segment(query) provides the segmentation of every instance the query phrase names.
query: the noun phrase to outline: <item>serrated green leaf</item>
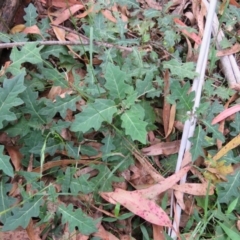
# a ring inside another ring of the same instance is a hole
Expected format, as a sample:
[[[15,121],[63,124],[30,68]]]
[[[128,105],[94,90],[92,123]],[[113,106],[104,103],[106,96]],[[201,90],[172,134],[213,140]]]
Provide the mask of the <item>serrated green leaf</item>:
[[[55,57],[59,58],[60,54],[62,54],[67,55],[68,53],[68,52],[65,46],[58,45],[54,45],[52,46],[45,46],[41,51],[41,55],[43,59],[48,59],[50,55],[55,56]]]
[[[19,207],[13,208],[13,215],[7,218],[7,219],[2,229],[2,231],[10,231],[14,230],[20,226],[25,229],[28,225],[31,218],[34,217],[38,217],[39,215],[39,210],[40,206],[42,203],[42,197],[36,197],[30,202],[26,202],[23,206],[22,208],[17,208]]]
[[[146,130],[147,122],[143,121],[144,115],[144,109],[139,105],[134,105],[130,110],[126,110],[122,115],[121,117],[122,123],[121,127],[125,128],[125,133],[130,136],[133,141],[136,140],[137,140],[144,144],[146,143],[147,132]]]
[[[3,124],[2,124],[4,120],[9,121],[17,120],[16,119],[16,115],[10,111],[11,108],[23,104],[23,102],[20,98],[16,97],[26,89],[27,88],[23,85],[24,79],[24,74],[22,73],[18,75],[11,79],[5,79],[3,83],[3,88],[0,88],[0,130],[3,126]]]
[[[91,146],[85,145],[81,145],[80,152],[81,150],[82,155],[92,156],[96,156],[98,153],[98,151],[94,148]]]
[[[51,79],[49,80],[53,81],[54,86],[59,86],[63,88],[69,88],[68,83],[65,79],[64,73],[61,73],[56,70],[57,69],[52,69],[44,67],[39,67],[39,71],[40,69],[44,77],[48,80]]]
[[[186,82],[182,88],[180,84],[178,81],[172,83],[170,88],[171,90],[171,95],[166,99],[170,100],[171,103],[175,103],[176,99],[177,101],[177,105],[176,103],[177,109],[182,109],[186,111],[192,111],[192,109],[194,102],[195,93],[193,92],[189,92],[190,87],[190,83],[188,82]]]
[[[26,13],[24,17],[23,17],[25,21],[25,25],[28,26],[32,26],[36,24],[37,23],[36,19],[38,16],[35,6],[31,3],[30,3],[27,8],[24,8],[25,13]]]
[[[117,112],[117,108],[116,107],[114,101],[107,99],[96,99],[94,103],[90,103],[86,106],[84,107],[82,112],[76,115],[74,120],[71,126],[71,131],[75,132],[80,131],[84,133],[91,129],[92,128],[96,130],[98,130],[101,126],[104,121],[111,124],[112,120],[113,114]]]
[[[74,143],[70,141],[66,141],[68,142],[65,142],[65,148],[69,157],[71,157],[75,159],[79,159],[79,149],[81,149],[77,146],[74,146]]]
[[[98,175],[90,179],[89,181],[94,184],[95,188],[95,191],[111,191],[113,190],[112,187],[113,182],[122,182],[124,179],[120,177],[115,176],[110,170],[107,166],[103,165],[93,165],[93,163],[90,167],[94,169],[98,170]]]
[[[18,119],[18,123],[11,126],[8,126],[5,131],[6,131],[6,132],[10,137],[14,137],[18,136],[18,135],[23,137],[29,133],[30,131],[29,121],[24,117],[20,118],[22,119]]]
[[[164,61],[163,64],[163,68],[166,69],[170,69],[172,75],[177,77],[182,80],[185,78],[194,79],[197,75],[197,73],[195,71],[195,64],[192,62],[182,63],[175,59],[171,59],[170,61]]]
[[[66,117],[67,111],[69,109],[73,111],[77,110],[76,109],[76,102],[80,101],[81,99],[79,96],[75,95],[76,96],[67,95],[63,98],[62,98],[58,96],[56,97],[56,101],[54,102],[50,100],[49,100],[45,102],[46,105],[47,106],[41,109],[40,108],[39,114],[43,115],[47,115],[50,119],[51,118],[55,116],[58,111],[63,119]]]
[[[62,215],[62,224],[68,223],[70,233],[71,231],[72,233],[75,229],[75,227],[77,227],[80,233],[84,234],[85,235],[89,235],[97,231],[97,224],[99,221],[99,219],[95,220],[89,217],[85,214],[84,214],[80,208],[74,211],[73,209],[73,206],[74,205],[70,204],[66,207],[64,205],[60,205],[58,209],[58,210]]]
[[[72,194],[79,194],[79,192],[83,193],[84,194],[88,194],[94,191],[95,189],[95,184],[89,181],[90,174],[84,174],[77,178],[73,178],[70,184],[70,189]]]
[[[6,155],[3,155],[4,146],[0,145],[0,169],[3,170],[4,173],[9,176],[13,177],[14,175],[13,167],[12,166],[9,161],[10,159],[10,157]]]
[[[136,83],[136,89],[138,93],[139,96],[145,95],[145,94],[153,92],[156,90],[153,86],[152,82],[153,80],[153,72],[147,72],[147,73],[143,81],[141,80],[137,80]]]
[[[201,121],[204,123],[207,128],[206,127],[206,132],[209,133],[213,134],[213,137],[217,139],[222,141],[224,144],[225,140],[225,139],[222,133],[218,130],[219,126],[215,124],[216,125],[212,125],[211,122],[210,122],[203,120]]]
[[[21,64],[28,62],[32,64],[35,64],[40,63],[43,61],[40,54],[40,50],[44,47],[43,46],[37,47],[37,43],[26,43],[19,51],[17,47],[14,47],[11,52],[10,58],[12,62],[12,64],[7,68],[7,72],[11,72],[14,75],[16,75],[22,72],[21,68]]]
[[[126,84],[125,81],[126,77],[126,73],[120,70],[120,68],[111,63],[110,62],[107,66],[105,74],[106,82],[105,86],[109,91],[110,96],[114,98],[112,99],[124,99],[126,95],[126,92],[130,86],[131,85]]]
[[[218,184],[217,183],[218,200],[220,203],[224,203],[228,204],[236,198],[238,198],[240,195],[240,171],[235,171],[235,174],[231,175],[229,175],[225,178],[227,178],[227,182],[222,182]]]
[[[50,28],[49,22],[50,24],[50,22],[48,18],[42,18],[38,24],[38,26],[41,32],[41,35],[46,38],[49,37],[50,37],[50,35],[47,30]]]
[[[112,153],[110,152],[116,149],[116,148],[114,144],[113,143],[113,137],[111,135],[107,135],[102,141],[103,145],[104,144],[100,149],[102,151],[103,155],[102,157],[103,161],[106,161],[108,157],[108,156],[105,155]]]
[[[55,131],[59,133],[61,133],[62,130],[69,127],[71,124],[71,122],[67,121],[58,120],[57,122],[53,122],[51,126],[51,130],[54,131]]]
[[[233,122],[230,123],[230,125],[234,130],[229,133],[233,136],[237,136],[239,134],[240,130],[240,114],[238,111],[235,115],[235,117],[233,121]]]
[[[25,106],[21,108],[22,112],[25,113],[29,114],[31,115],[31,119],[32,123],[34,121],[40,124],[46,124],[47,122],[46,117],[42,115],[39,113],[42,108],[44,107],[44,103],[40,100],[38,100],[38,92],[35,92],[30,89],[31,88],[26,88],[28,89],[23,93],[25,94],[20,94],[20,96],[24,102],[25,104]]]
[[[45,150],[44,152],[50,154],[52,157],[56,152],[58,149],[59,151],[64,149],[64,143],[62,142],[60,142],[56,139],[48,138],[46,145]],[[34,154],[41,155],[41,152],[44,145],[44,140],[42,143],[39,138],[38,144],[35,146],[34,147],[33,144],[31,144],[33,147],[28,151]]]
[[[201,126],[199,126],[195,129],[194,136],[190,138],[189,139],[189,140],[192,144],[191,150],[190,150],[192,157],[192,161],[194,161],[200,156],[206,157],[203,151],[203,147],[205,143],[205,140],[206,132],[204,132]]]

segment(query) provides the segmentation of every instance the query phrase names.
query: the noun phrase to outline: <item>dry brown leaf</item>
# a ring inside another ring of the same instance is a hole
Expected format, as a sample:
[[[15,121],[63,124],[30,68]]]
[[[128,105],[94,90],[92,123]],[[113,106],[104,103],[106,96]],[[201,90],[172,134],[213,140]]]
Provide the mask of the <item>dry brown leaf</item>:
[[[11,34],[14,34],[22,32],[25,28],[25,25],[23,24],[18,24],[20,25],[15,25],[10,31]]]
[[[224,106],[224,109],[227,109],[231,103],[238,99],[239,97],[238,92],[236,92],[228,101]],[[224,131],[225,120],[224,120],[220,122],[218,130],[219,130],[219,132],[223,133]],[[222,148],[222,140],[221,142],[218,138],[217,141],[217,148],[220,149]]]
[[[13,164],[16,171],[19,171],[21,168],[21,162],[23,157],[19,150],[19,147],[13,146],[5,146],[6,150],[7,150],[9,155],[11,159],[12,164]]]
[[[219,57],[230,55],[237,53],[240,51],[240,44],[238,43],[235,44],[229,48],[221,50],[218,50],[216,56]]]
[[[94,236],[104,240],[118,240],[120,239],[116,237],[111,233],[105,230],[103,226],[101,224],[98,228],[98,231],[92,235]]]
[[[221,121],[234,114],[240,111],[240,104],[238,104],[236,105],[231,107],[227,109],[226,109],[216,116],[212,121],[212,125],[213,125]]]
[[[167,98],[170,92],[170,87],[169,76],[169,72],[167,69],[164,74],[164,96],[163,111],[162,116],[164,129],[165,137],[167,137],[167,135],[169,128],[169,123],[170,111],[171,107],[169,101],[168,103]]]
[[[189,39],[185,36],[188,48],[187,55],[186,59],[188,60],[186,61],[191,61],[193,58],[193,51],[191,43]]]
[[[196,33],[188,32],[188,30],[183,28],[180,28],[180,31],[187,36],[193,40],[195,40],[193,41],[199,45],[201,44],[201,39]],[[178,25],[180,25],[182,27],[187,27],[180,19],[176,18],[174,18],[174,22]]]
[[[66,159],[62,159],[64,160],[60,160],[48,162],[44,164],[43,163],[43,168],[42,170],[45,171],[54,167],[59,166],[63,166],[71,164],[81,164],[85,165],[90,164],[104,164],[104,163],[99,161],[93,160],[76,160]],[[41,170],[42,169],[39,167],[36,168],[31,171],[34,172],[38,172],[38,174]],[[97,158],[101,156],[101,154],[97,155],[99,156],[94,156]]]
[[[27,234],[30,240],[41,240],[40,236],[40,232],[38,228],[37,230],[34,226],[33,221],[34,220],[30,219],[29,223],[26,229]]]
[[[160,175],[158,171],[154,168],[146,158],[147,157],[142,156],[139,152],[135,151],[136,152],[133,152],[134,157],[138,160],[149,175],[153,178],[155,182],[158,182],[164,179],[164,177]]]
[[[156,240],[165,240],[164,230],[162,226],[158,226],[154,224],[152,224],[153,230],[153,239]]]
[[[84,6],[80,4],[76,4],[64,10],[63,12],[59,13],[59,14],[56,19],[52,22],[52,24],[57,25],[61,24],[62,23],[67,20],[72,16],[78,11],[84,8]]]
[[[129,192],[124,190],[118,189],[117,189],[113,192],[101,192],[100,195],[107,201],[113,204],[115,204],[119,203],[130,211],[146,220],[147,221],[154,224],[161,226],[171,227],[173,225],[172,224],[167,214],[153,201],[147,199],[137,191]]]
[[[52,6],[60,8],[66,8],[70,6],[72,6],[76,4],[79,4],[79,1],[75,0],[67,0],[69,1],[63,0],[52,0]],[[45,0],[40,0],[45,6],[46,4],[47,1]]]
[[[27,27],[26,26],[22,32],[28,34],[37,34],[41,36],[42,36],[40,29],[39,30],[38,26],[34,25],[33,26]]]
[[[93,13],[97,11],[94,11],[94,6],[92,6],[84,12],[80,14],[76,15],[76,18],[83,18],[87,16],[88,14],[93,12]]]
[[[185,207],[184,197],[183,193],[178,191],[174,191],[174,195],[177,201],[177,202],[183,211],[184,209],[185,211],[186,205]]]
[[[145,148],[142,149],[143,154],[147,155],[148,156],[164,155],[167,156],[178,152],[179,150],[181,140],[176,140],[176,141],[168,142],[164,142],[158,143],[149,147]]]
[[[172,188],[180,192],[186,193],[190,195],[199,196],[213,195],[214,193],[214,187],[215,186],[211,185],[208,190],[208,183],[207,182],[203,183],[186,183],[178,185],[174,185]]]
[[[25,240],[25,239],[29,240],[28,234],[27,234],[26,230],[23,230],[19,228],[13,231],[3,232],[0,231],[0,239],[3,240]]]
[[[153,199],[159,195],[160,194],[171,188],[188,172],[191,167],[189,166],[187,166],[183,168],[176,173],[158,183],[148,188],[141,190],[136,191],[143,196],[149,199]]]
[[[105,18],[111,21],[112,22],[117,23],[117,21],[115,17],[113,16],[111,11],[107,9],[106,10],[102,10],[101,12]]]
[[[170,112],[169,123],[168,130],[167,134],[165,138],[167,138],[171,133],[173,129],[175,121],[176,110],[176,106],[175,104],[171,106]]]

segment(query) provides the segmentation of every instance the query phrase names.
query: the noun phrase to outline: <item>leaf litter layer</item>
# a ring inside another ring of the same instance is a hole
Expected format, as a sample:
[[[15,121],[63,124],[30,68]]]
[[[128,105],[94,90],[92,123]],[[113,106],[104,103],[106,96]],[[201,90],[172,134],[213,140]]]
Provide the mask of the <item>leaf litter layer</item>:
[[[0,219],[2,226],[1,237],[5,239],[11,234],[22,234],[30,239],[167,239],[167,228],[172,229],[170,206],[172,193],[182,210],[180,228],[174,230],[179,238],[218,238],[222,236],[232,238],[238,235],[239,193],[239,170],[238,83],[224,82],[226,67],[219,64],[220,57],[235,54],[235,59],[239,61],[239,38],[236,33],[240,22],[239,4],[234,1],[219,3],[216,11],[224,36],[220,43],[212,39],[201,103],[196,113],[191,112],[195,95],[191,90],[192,80],[196,77],[195,66],[205,26],[207,8],[203,1],[174,1],[160,4],[154,1],[79,2],[74,0],[61,0],[43,1],[34,4],[30,3],[24,10],[24,24],[15,25],[9,33],[0,33],[1,46],[13,47],[8,60],[1,69],[0,136],[1,184]],[[197,127],[192,138],[190,152],[186,152],[181,170],[174,174],[184,123],[193,114],[197,117]],[[179,180],[188,172],[187,183],[178,184]]]

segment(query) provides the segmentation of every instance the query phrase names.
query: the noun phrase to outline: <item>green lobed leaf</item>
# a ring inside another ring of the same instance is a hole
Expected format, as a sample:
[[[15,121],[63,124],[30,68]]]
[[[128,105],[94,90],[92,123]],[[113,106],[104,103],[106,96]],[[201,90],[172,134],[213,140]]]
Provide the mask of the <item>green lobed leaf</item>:
[[[80,150],[82,154],[83,155],[92,156],[96,156],[98,153],[98,151],[94,148],[91,146],[85,145],[81,145]]]
[[[118,177],[113,174],[109,168],[105,165],[96,165],[92,164],[90,167],[94,169],[98,170],[98,175],[94,177],[92,177],[89,181],[94,185],[95,189],[95,191],[111,191],[113,190],[112,187],[113,182],[122,182],[124,179],[122,177]]]
[[[11,79],[5,79],[3,83],[3,88],[0,88],[0,130],[3,126],[3,122],[4,120],[8,121],[12,121],[17,119],[15,114],[9,110],[12,109],[10,108],[23,104],[23,103],[22,99],[18,98],[18,94],[22,93],[26,88],[23,84],[24,80],[24,73],[22,73],[18,75]]]
[[[62,54],[67,55],[68,53],[68,52],[65,46],[58,45],[54,45],[52,46],[45,46],[41,51],[41,55],[43,59],[48,59],[50,55],[55,56],[55,57],[59,58],[60,54]]]
[[[34,217],[38,217],[40,212],[39,209],[42,203],[42,198],[44,197],[34,197],[31,202],[27,202],[24,204],[22,208],[17,207],[13,208],[13,215],[7,218],[7,219],[2,229],[2,231],[10,231],[14,230],[19,227],[21,227],[25,229],[28,225],[31,218]]]
[[[129,89],[130,85],[126,84],[125,81],[126,77],[126,73],[120,70],[119,66],[115,66],[114,64],[110,63],[108,63],[105,74],[106,82],[105,86],[109,91],[110,96],[114,98],[112,99],[124,99],[126,95],[126,91]]]
[[[58,96],[56,97],[56,101],[54,102],[50,100],[45,101],[46,107],[40,109],[39,114],[44,115],[46,115],[51,118],[55,116],[58,111],[63,119],[66,117],[67,111],[69,109],[73,111],[77,110],[76,109],[76,103],[82,99],[79,96],[75,95],[76,96],[67,95],[63,98],[62,98]]]
[[[100,149],[103,154],[102,158],[104,162],[105,161],[106,161],[108,157],[107,155],[111,153],[111,151],[115,150],[116,148],[114,144],[113,143],[113,138],[109,133],[102,141],[103,145],[104,144]]]
[[[201,126],[197,126],[195,130],[194,135],[193,137],[189,138],[189,140],[192,144],[191,150],[190,151],[192,155],[192,161],[194,161],[200,156],[206,157],[203,151],[203,147],[205,143],[206,139],[205,141],[206,132],[204,132]]]
[[[147,72],[147,73],[143,81],[138,79],[136,82],[136,89],[138,93],[139,97],[140,96],[144,95],[148,93],[155,92],[156,90],[153,86],[152,81],[153,83],[153,72]]]
[[[125,133],[130,136],[133,141],[136,140],[144,144],[146,144],[146,140],[147,134],[146,127],[148,123],[144,121],[143,122],[144,114],[144,109],[139,105],[134,105],[130,110],[126,110],[121,116],[122,124],[121,126],[125,129]]]
[[[104,121],[111,124],[112,120],[113,114],[117,112],[117,109],[115,105],[114,101],[107,99],[96,99],[94,103],[90,103],[86,105],[83,109],[83,111],[75,116],[75,119],[72,124],[70,129],[74,132],[80,131],[84,133],[85,133],[92,128],[96,130],[98,130],[101,126]]]
[[[23,113],[26,113],[31,115],[31,119],[32,123],[34,121],[41,124],[47,124],[46,117],[40,114],[40,110],[44,107],[43,102],[40,100],[38,100],[38,92],[33,91],[29,88],[26,88],[28,89],[24,92],[25,93],[20,95],[25,104],[21,109]]]
[[[206,132],[208,133],[212,133],[214,138],[215,138],[223,142],[224,144],[225,140],[225,139],[223,135],[218,129],[219,128],[218,124],[212,125],[211,122],[210,122],[203,120],[201,121],[205,124],[206,128]]]
[[[95,219],[89,217],[85,214],[84,214],[80,208],[74,211],[73,209],[73,205],[71,204],[69,204],[66,208],[64,205],[60,205],[58,209],[58,210],[62,215],[62,224],[68,223],[70,233],[71,231],[72,233],[75,229],[75,227],[77,227],[79,232],[85,235],[89,235],[97,231],[97,223],[98,223],[100,219],[94,220]]]
[[[42,61],[41,54],[40,56],[40,51],[43,47],[44,46],[37,47],[37,43],[26,43],[19,51],[17,47],[12,48],[10,58],[12,62],[12,64],[7,68],[7,72],[11,72],[14,75],[16,75],[22,72],[21,68],[21,64],[25,63],[26,62],[33,64],[41,63]]]
[[[84,194],[88,194],[94,191],[95,189],[95,184],[89,181],[90,174],[82,174],[81,176],[77,178],[73,178],[71,181],[70,185],[70,189],[72,194],[76,194],[76,196],[80,192]]]
[[[25,21],[25,25],[28,26],[32,26],[36,24],[37,22],[36,17],[37,19],[38,15],[35,7],[31,2],[26,9],[25,7],[24,9],[25,13],[26,13],[24,17],[23,17]]]
[[[10,157],[6,155],[3,155],[4,146],[0,145],[0,169],[3,170],[4,173],[9,176],[13,177],[14,175],[14,171],[12,166],[9,161],[10,159]]]
[[[240,171],[236,171],[235,174],[231,175],[229,175],[225,178],[227,178],[227,182],[222,182],[217,184],[218,200],[220,203],[224,203],[228,204],[236,198],[238,198],[240,195]]]
[[[194,79],[197,75],[197,73],[195,71],[195,64],[192,62],[182,63],[175,59],[171,59],[170,61],[164,61],[163,64],[163,68],[166,69],[170,69],[172,75],[177,77],[182,80],[185,78]]]
[[[170,102],[171,103],[175,103],[176,99],[177,101],[177,106],[176,104],[177,109],[183,109],[186,111],[192,111],[192,109],[194,102],[195,93],[193,92],[189,92],[190,87],[190,83],[188,82],[181,87],[180,83],[177,81],[175,81],[171,83],[171,88],[170,86],[171,92],[171,96],[170,94],[167,98]]]

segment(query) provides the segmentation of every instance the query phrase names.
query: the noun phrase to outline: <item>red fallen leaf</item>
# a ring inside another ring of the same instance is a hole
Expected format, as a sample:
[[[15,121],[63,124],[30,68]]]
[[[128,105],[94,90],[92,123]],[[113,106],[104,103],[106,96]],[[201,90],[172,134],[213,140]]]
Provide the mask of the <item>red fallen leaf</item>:
[[[180,171],[166,179],[162,180],[161,182],[150,187],[142,190],[131,191],[131,192],[120,189],[117,189],[113,192],[103,192],[99,194],[107,201],[113,204],[119,203],[126,208],[135,214],[141,217],[147,221],[153,224],[160,226],[164,226],[171,227],[172,225],[170,220],[167,214],[163,210],[163,209],[158,206],[152,199],[161,193],[172,187],[175,184],[184,176],[191,167],[187,166],[180,170]]]
[[[170,227],[172,226],[171,222],[168,216],[163,210],[162,208],[158,206],[155,202],[144,198],[142,195],[135,191],[131,192],[120,189],[116,189],[115,192],[103,192],[99,194],[106,200],[113,204],[115,204],[119,203],[135,214],[141,217],[147,221],[153,224],[155,224],[159,226],[163,226]]]
[[[236,105],[225,110],[215,117],[212,121],[212,125],[213,125],[219,122],[235,113],[239,111],[240,111],[240,104]]]
[[[188,29],[180,29],[180,31],[193,40],[199,45],[201,44],[201,38],[195,33],[191,33],[186,30]],[[187,27],[180,19],[176,18],[174,18],[174,22],[179,25],[182,26]]]

